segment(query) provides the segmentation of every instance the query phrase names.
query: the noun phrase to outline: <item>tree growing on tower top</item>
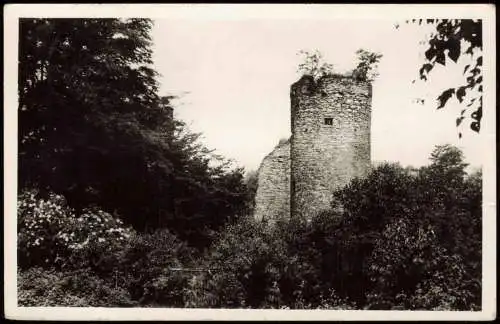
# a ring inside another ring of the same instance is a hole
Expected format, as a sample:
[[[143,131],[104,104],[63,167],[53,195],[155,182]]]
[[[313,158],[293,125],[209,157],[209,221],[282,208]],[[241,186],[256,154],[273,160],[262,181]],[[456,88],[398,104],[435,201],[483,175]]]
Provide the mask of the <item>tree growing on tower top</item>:
[[[356,50],[356,52],[358,63],[352,74],[355,79],[363,81],[372,81],[379,75],[377,70],[379,61],[382,57],[382,54],[368,51],[363,49]]]
[[[304,50],[300,50],[297,55],[303,56],[303,62],[299,64],[297,72],[304,76],[305,75],[312,76],[316,80],[317,80],[324,76],[333,74],[333,65],[325,62],[321,53],[317,49],[313,52],[306,51]]]

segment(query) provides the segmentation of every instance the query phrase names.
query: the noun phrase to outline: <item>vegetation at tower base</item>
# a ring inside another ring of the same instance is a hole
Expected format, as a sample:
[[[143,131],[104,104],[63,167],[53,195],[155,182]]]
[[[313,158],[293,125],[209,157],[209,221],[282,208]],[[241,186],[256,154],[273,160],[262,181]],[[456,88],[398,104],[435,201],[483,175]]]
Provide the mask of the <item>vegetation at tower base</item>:
[[[197,295],[197,307],[345,308],[368,309],[412,309],[479,310],[481,303],[481,173],[466,175],[460,151],[450,146],[436,147],[430,165],[418,169],[417,174],[396,164],[385,164],[373,169],[367,177],[355,179],[335,193],[331,209],[314,217],[311,222],[298,218],[277,221],[274,227],[268,228],[263,223],[250,220],[229,228],[213,248],[205,267],[217,270],[200,276],[198,286],[204,292]]]
[[[330,209],[315,216],[309,221],[303,218],[277,219],[272,227],[248,217],[241,218],[218,233],[213,245],[201,257],[169,231],[161,230],[151,234],[141,234],[112,219],[110,215],[92,209],[76,220],[60,195],[43,202],[33,194],[24,195],[20,202],[20,255],[35,254],[41,257],[40,263],[19,269],[19,305],[33,305],[187,307],[326,309],[390,309],[479,310],[481,306],[481,200],[482,177],[480,172],[466,174],[461,152],[453,146],[437,146],[431,157],[431,164],[417,169],[404,168],[396,164],[384,164],[373,168],[366,177],[354,179],[334,193]],[[50,222],[57,222],[59,234],[54,236],[45,225]]]

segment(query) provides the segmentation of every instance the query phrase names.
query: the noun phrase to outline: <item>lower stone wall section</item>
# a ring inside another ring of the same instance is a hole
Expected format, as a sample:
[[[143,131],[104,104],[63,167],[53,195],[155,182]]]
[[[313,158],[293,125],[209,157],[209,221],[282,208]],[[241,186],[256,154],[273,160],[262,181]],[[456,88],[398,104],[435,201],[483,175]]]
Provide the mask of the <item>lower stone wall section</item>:
[[[290,156],[290,140],[280,142],[271,153],[264,158],[258,171],[258,185],[255,200],[255,208],[254,215],[255,219],[260,221],[265,220],[272,221],[281,218],[290,218],[290,165],[291,161]]]

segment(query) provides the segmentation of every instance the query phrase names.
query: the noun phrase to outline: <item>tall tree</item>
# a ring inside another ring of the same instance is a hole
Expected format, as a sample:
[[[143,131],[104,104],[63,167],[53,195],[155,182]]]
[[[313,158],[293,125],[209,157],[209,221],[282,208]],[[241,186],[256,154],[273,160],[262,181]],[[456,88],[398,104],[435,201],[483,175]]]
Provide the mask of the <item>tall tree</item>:
[[[140,129],[151,130],[165,122],[163,111],[158,104],[157,87],[154,70],[147,66],[152,63],[148,32],[152,22],[142,19],[132,19],[125,21],[114,19],[27,19],[20,21],[19,77],[19,102],[20,182],[34,182],[40,185],[87,190],[97,173],[107,171],[105,166],[97,161],[112,151],[116,159],[124,158],[132,150],[125,139],[139,135],[145,136]],[[102,170],[92,170],[91,166]],[[122,156],[117,155],[121,150]]]
[[[229,218],[237,215],[244,200],[245,190],[242,178],[242,171],[224,166],[214,167],[210,164],[213,159],[209,151],[199,143],[197,134],[189,133],[183,123],[174,119],[169,97],[158,97],[156,73],[152,67],[150,30],[153,22],[146,19],[24,19],[20,21],[19,66],[19,187],[32,186],[64,194],[70,205],[78,210],[90,204],[96,204],[111,212],[115,211],[138,230],[168,226],[183,238],[193,238],[190,232],[201,233],[216,229]]]

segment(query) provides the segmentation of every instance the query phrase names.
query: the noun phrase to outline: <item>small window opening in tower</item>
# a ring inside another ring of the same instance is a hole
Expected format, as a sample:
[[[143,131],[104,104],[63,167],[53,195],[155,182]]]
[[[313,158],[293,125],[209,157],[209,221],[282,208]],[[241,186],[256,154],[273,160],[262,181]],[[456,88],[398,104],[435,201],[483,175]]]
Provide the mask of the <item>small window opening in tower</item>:
[[[333,118],[324,118],[324,124],[327,125],[333,125]]]

